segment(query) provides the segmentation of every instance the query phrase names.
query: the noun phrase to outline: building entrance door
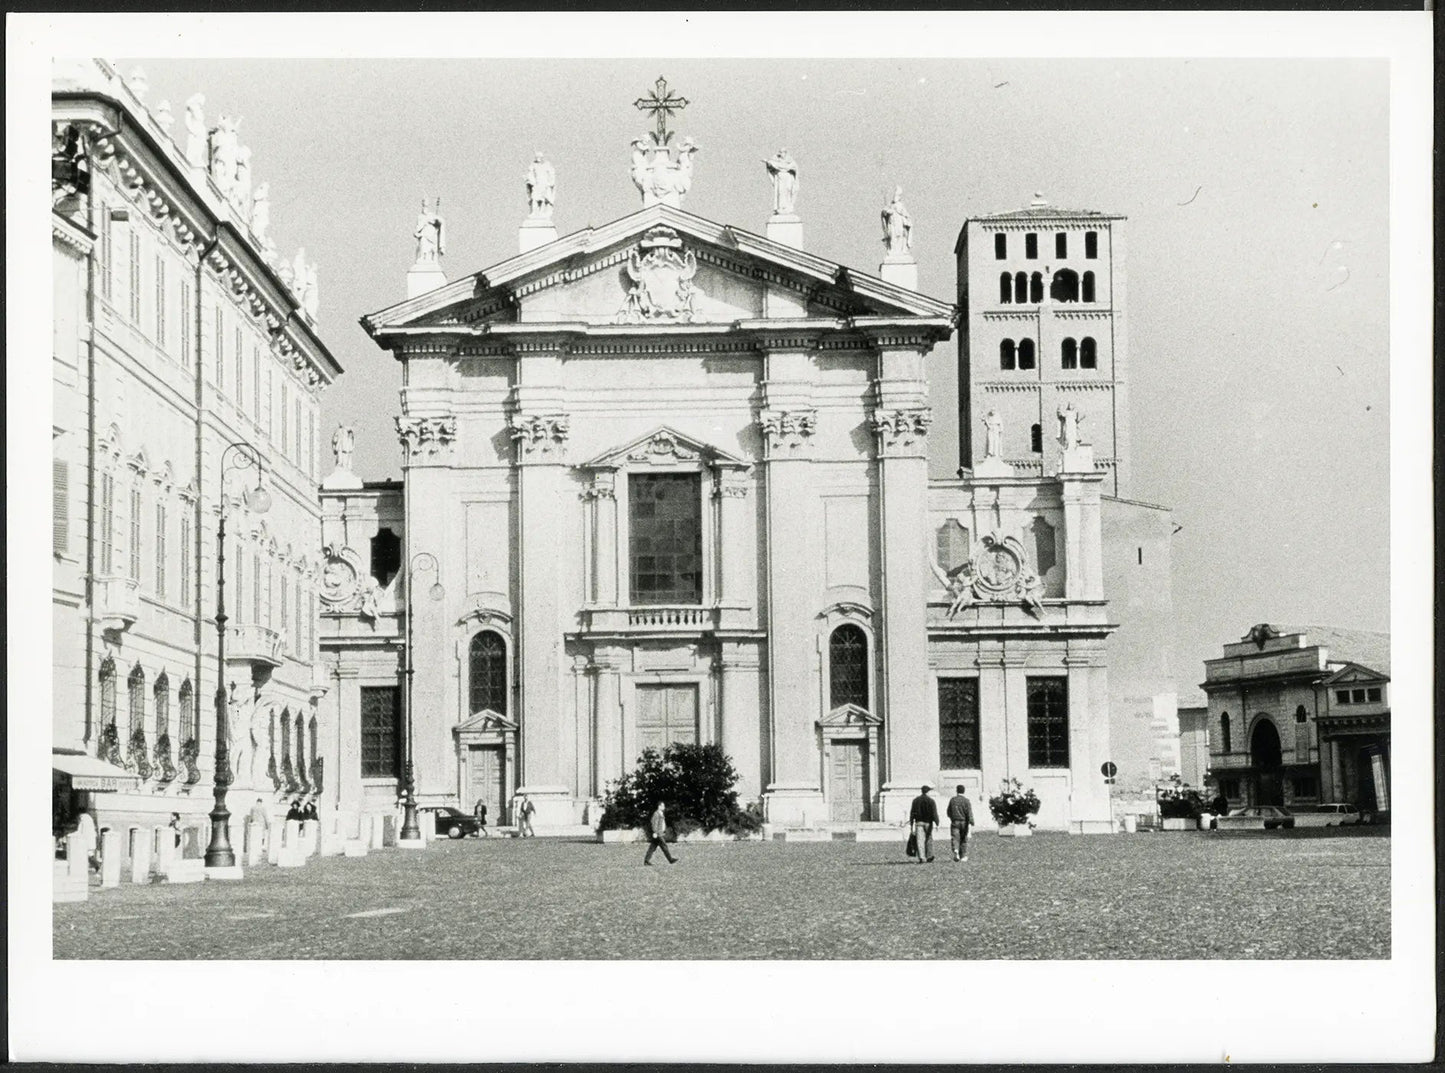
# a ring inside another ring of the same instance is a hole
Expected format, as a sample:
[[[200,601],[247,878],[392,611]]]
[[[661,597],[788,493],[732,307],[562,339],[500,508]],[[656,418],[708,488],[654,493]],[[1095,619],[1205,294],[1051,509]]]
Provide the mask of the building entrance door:
[[[478,800],[486,804],[488,826],[493,827],[504,822],[503,749],[501,745],[474,745],[469,748],[469,798],[462,804],[465,808],[474,810]]]
[[[698,742],[698,688],[695,683],[681,684],[649,684],[636,686],[637,714],[636,719],[638,752],[651,747],[660,752],[669,744],[676,742],[694,744]]]
[[[1251,758],[1256,771],[1256,797],[1253,804],[1283,806],[1282,752],[1280,739],[1276,726],[1268,719],[1261,719],[1256,723],[1251,742]]]
[[[866,743],[859,741],[834,740],[831,745],[830,817],[833,822],[852,823],[867,819],[868,792]]]

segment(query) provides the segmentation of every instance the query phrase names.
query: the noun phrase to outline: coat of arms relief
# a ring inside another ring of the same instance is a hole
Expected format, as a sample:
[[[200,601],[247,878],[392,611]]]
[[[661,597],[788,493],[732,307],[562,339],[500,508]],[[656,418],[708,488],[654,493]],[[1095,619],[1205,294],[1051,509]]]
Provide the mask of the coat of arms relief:
[[[946,616],[951,619],[970,603],[1010,602],[1019,601],[1033,617],[1042,618],[1044,584],[1038,575],[1026,567],[1024,546],[1016,537],[995,532],[981,537],[981,547],[971,559],[947,573],[935,563],[932,568],[941,585],[948,590],[951,602]]]
[[[636,250],[631,251],[624,271],[632,284],[623,305],[614,319],[616,323],[636,324],[652,322],[691,323],[695,317],[694,301],[699,292],[692,282],[699,268],[693,251],[684,249],[681,237],[671,228],[659,225],[644,233]]]

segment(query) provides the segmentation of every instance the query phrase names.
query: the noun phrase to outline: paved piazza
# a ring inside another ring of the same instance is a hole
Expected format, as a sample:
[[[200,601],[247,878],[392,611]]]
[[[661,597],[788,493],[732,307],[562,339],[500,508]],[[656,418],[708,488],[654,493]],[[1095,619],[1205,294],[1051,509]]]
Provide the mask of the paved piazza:
[[[931,867],[905,861],[898,843],[683,843],[680,864],[641,867],[643,847],[545,839],[438,842],[421,852],[386,849],[361,858],[314,859],[305,869],[254,868],[242,883],[92,889],[89,902],[54,906],[54,957],[117,959],[994,959],[1320,959],[1387,958],[1390,954],[1390,839],[1384,831],[1168,835],[1098,837],[1043,834],[1024,840],[975,835],[967,864],[952,864],[946,848]]]

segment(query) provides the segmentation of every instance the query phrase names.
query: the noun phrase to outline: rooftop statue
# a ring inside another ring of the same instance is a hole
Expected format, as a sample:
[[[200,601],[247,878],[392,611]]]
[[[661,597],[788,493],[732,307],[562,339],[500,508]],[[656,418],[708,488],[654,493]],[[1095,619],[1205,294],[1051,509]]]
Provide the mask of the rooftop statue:
[[[551,219],[555,197],[555,170],[552,164],[546,161],[543,154],[539,149],[534,155],[525,177],[528,194],[530,218],[539,219]]]
[[[264,248],[268,240],[269,218],[270,211],[269,202],[269,184],[264,181],[255,186],[252,197],[249,222],[252,233]]]
[[[187,100],[185,120],[187,133],[186,156],[188,163],[195,167],[207,167],[209,160],[209,146],[203,109],[205,101],[204,94],[196,93]]]
[[[251,205],[252,190],[251,188],[252,180],[250,164],[251,150],[245,145],[238,147],[236,155],[236,166],[232,194],[232,202],[243,216],[249,216]]]
[[[163,100],[158,104],[154,117],[165,133],[169,135],[174,122],[174,118],[169,100]]]
[[[332,445],[337,469],[348,471],[352,470],[352,461],[354,446],[354,431],[349,425],[339,425],[333,434]]]
[[[773,186],[773,215],[791,215],[795,213],[795,205],[798,188],[798,167],[786,148],[782,148],[772,158],[764,161]]]
[[[911,217],[902,202],[902,187],[896,187],[892,200],[882,211],[883,239],[887,252],[887,256],[901,258],[911,252]]]
[[[239,152],[238,133],[239,120],[223,114],[217,127],[210,132],[210,173],[213,181],[223,194],[229,196],[234,187]]]
[[[416,240],[415,264],[436,264],[440,256],[444,255],[444,221],[439,214],[440,199],[437,198],[432,209],[428,210],[425,197],[423,199],[413,236]]]
[[[1057,415],[1059,423],[1059,442],[1065,450],[1070,450],[1080,446],[1079,426],[1085,417],[1074,406],[1071,401],[1057,411]]]

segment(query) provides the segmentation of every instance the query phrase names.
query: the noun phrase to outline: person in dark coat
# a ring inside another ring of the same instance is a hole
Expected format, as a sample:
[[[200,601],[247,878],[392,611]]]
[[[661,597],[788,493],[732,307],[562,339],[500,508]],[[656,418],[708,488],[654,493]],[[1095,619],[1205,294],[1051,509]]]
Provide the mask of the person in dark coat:
[[[919,863],[933,863],[932,830],[939,822],[939,816],[936,804],[929,794],[931,786],[924,783],[920,794],[912,801],[909,820],[916,839]]]
[[[644,859],[644,865],[652,865],[651,859],[655,851],[660,848],[670,864],[677,863],[677,859],[672,856],[666,844],[665,839],[667,824],[665,812],[665,803],[659,802],[649,821],[650,835],[649,846]]]
[[[967,861],[967,838],[974,821],[971,803],[966,795],[966,786],[957,785],[956,794],[948,803],[947,814],[950,820],[952,853],[954,862]]]

